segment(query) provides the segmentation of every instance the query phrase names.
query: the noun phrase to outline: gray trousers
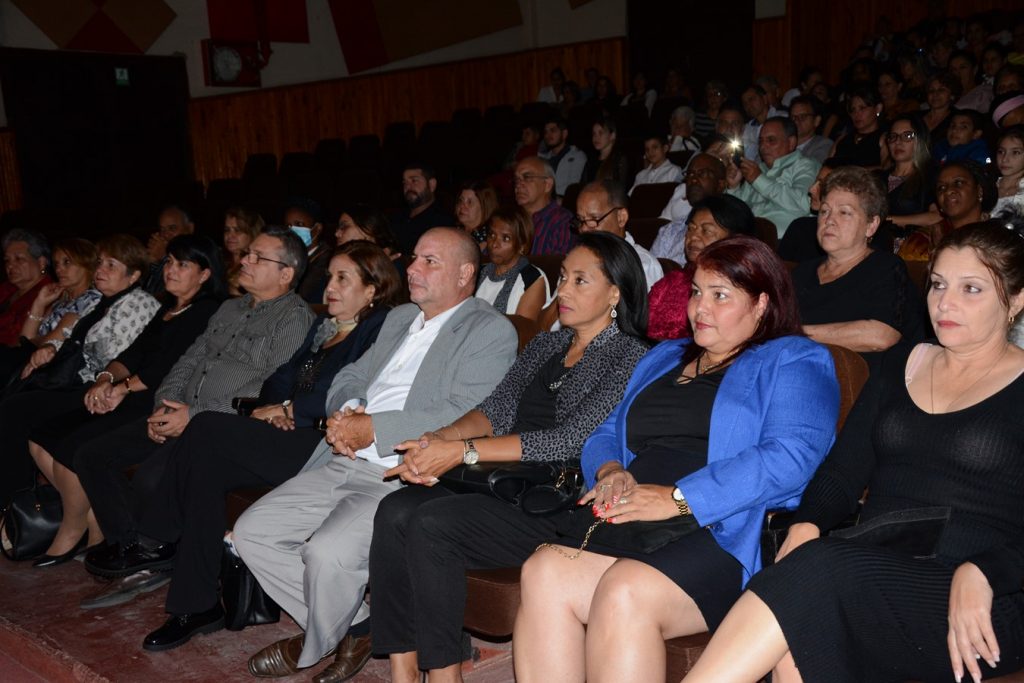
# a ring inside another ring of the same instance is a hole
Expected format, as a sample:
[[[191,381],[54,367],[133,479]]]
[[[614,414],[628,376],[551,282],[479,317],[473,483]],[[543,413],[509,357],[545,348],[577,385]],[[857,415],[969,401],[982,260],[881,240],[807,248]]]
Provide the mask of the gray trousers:
[[[400,487],[400,482],[382,482],[384,467],[362,460],[336,456],[327,465],[295,476],[256,502],[237,521],[234,528],[234,539],[238,552],[264,589],[305,631],[304,647],[298,665],[302,667],[312,666],[340,642],[351,624],[370,616],[363,599],[368,581],[368,560],[375,512],[381,499]]]

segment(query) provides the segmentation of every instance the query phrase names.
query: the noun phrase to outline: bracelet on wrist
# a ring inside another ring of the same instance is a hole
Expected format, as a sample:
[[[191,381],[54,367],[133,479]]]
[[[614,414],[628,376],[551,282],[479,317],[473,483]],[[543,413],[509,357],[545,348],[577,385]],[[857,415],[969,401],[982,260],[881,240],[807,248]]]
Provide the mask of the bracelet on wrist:
[[[34,313],[29,312],[27,316],[30,320],[41,323],[44,319],[42,316],[38,316],[33,314]]]
[[[125,389],[126,393],[130,394],[132,391],[130,382],[132,377],[130,375],[124,379],[121,383]]]
[[[98,383],[102,377],[106,376],[111,384],[113,384],[115,380],[113,373],[107,370],[105,370],[96,374],[95,379]]]

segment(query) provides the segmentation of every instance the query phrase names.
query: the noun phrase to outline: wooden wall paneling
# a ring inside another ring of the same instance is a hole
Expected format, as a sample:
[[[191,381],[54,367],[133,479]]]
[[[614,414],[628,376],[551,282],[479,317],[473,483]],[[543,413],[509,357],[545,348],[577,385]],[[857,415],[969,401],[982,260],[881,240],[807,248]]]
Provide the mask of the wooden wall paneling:
[[[18,160],[16,152],[14,132],[8,128],[0,129],[0,213],[11,210],[22,208],[22,191]]]
[[[618,83],[624,78],[625,40],[616,38],[441,65],[193,100],[188,104],[196,179],[206,183],[218,177],[239,177],[248,154],[269,151],[280,157],[291,151],[312,151],[319,139],[373,133],[382,136],[387,123],[409,119],[418,128],[428,120],[449,120],[454,109],[507,104],[518,106],[533,99],[554,66],[561,66],[569,77],[581,83],[584,70],[592,65]]]

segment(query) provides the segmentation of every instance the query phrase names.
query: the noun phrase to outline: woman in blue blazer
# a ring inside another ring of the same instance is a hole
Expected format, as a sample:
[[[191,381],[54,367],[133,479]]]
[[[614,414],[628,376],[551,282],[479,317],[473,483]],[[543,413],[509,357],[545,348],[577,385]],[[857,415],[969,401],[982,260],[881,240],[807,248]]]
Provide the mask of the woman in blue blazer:
[[[581,462],[591,489],[580,502],[592,504],[593,515],[608,524],[690,518],[695,530],[649,553],[603,545],[600,530],[586,543],[578,537],[573,548],[553,545],[539,548],[523,569],[522,601],[515,631],[516,680],[664,680],[664,639],[715,629],[761,563],[759,537],[767,509],[795,508],[803,489],[834,440],[840,396],[829,351],[800,335],[799,315],[791,283],[782,263],[761,241],[738,235],[711,245],[699,254],[688,312],[695,338],[667,341],[651,350],[636,367],[621,403],[585,443]]]

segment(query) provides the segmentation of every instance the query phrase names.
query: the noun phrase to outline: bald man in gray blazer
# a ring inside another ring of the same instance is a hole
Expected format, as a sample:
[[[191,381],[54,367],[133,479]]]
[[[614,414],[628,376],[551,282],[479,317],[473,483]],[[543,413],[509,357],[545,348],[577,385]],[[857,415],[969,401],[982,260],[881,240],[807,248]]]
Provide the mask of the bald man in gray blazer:
[[[337,648],[337,660],[317,680],[342,680],[357,671],[369,656],[369,636],[347,634],[350,625],[364,623],[370,613],[363,599],[368,580],[368,556],[376,507],[383,497],[400,486],[400,481],[383,481],[383,472],[400,461],[392,446],[456,419],[488,397],[514,361],[518,339],[512,324],[494,308],[473,296],[479,264],[479,249],[463,231],[436,227],[420,237],[408,275],[411,303],[397,308],[387,316],[374,346],[335,377],[328,398],[328,427],[326,436],[311,457],[304,471],[254,504],[235,524],[234,541],[239,553],[268,594],[297,621],[306,633],[269,645],[250,659],[249,671],[258,676],[288,675],[318,662]]]

